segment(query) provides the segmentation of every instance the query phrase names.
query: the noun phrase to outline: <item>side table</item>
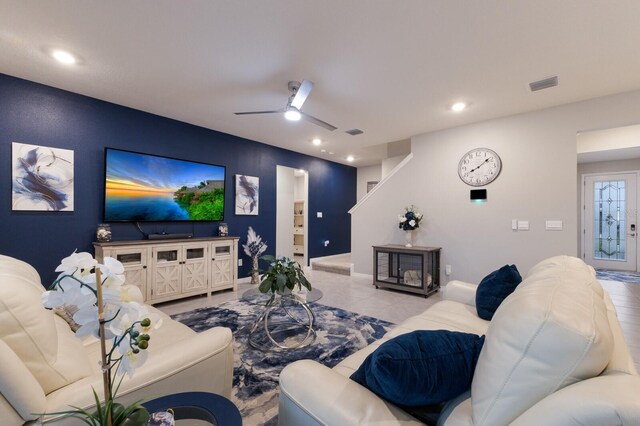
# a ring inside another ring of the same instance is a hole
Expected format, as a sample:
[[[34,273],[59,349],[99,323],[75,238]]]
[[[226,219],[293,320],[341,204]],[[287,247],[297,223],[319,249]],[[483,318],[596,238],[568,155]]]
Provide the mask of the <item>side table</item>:
[[[373,285],[377,288],[385,288],[420,294],[426,297],[438,291],[440,287],[440,247],[426,247],[414,246],[410,248],[400,245],[387,244],[379,246],[373,246],[373,260],[374,270]]]
[[[242,426],[242,419],[238,408],[228,399],[220,395],[204,392],[186,392],[163,396],[146,402],[140,403],[151,413],[173,409],[175,420],[200,420],[216,426]]]

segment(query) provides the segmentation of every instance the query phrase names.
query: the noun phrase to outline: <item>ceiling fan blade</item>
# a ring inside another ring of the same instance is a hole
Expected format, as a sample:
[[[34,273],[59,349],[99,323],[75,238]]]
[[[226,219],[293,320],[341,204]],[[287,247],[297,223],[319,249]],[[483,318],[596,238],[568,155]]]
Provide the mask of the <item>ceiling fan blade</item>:
[[[330,131],[334,131],[338,128],[328,123],[303,112],[301,112],[302,117],[307,121],[322,127]]]
[[[244,115],[261,114],[280,113],[284,112],[284,109],[280,109],[278,110],[261,111],[243,112],[236,112],[233,114],[238,115]]]
[[[314,83],[308,80],[303,80],[294,97],[291,102],[291,106],[296,107],[294,108],[300,109],[313,88]]]

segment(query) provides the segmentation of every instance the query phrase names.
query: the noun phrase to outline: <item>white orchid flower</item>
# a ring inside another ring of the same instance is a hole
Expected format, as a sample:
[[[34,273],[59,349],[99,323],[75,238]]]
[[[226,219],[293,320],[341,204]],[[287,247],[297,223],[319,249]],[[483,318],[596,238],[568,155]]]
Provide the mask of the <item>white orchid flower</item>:
[[[41,298],[44,307],[50,309],[56,308],[62,306],[66,304],[66,298],[65,293],[61,291],[57,291],[53,290],[54,291],[46,291],[42,293]]]
[[[409,225],[412,227],[414,227],[416,225],[416,221],[412,219],[413,220],[409,221]]]
[[[62,260],[60,265],[56,268],[55,272],[65,272],[72,273],[78,270],[88,270],[94,267],[97,263],[97,262],[90,253],[85,252],[77,253],[75,250],[71,255],[67,257]]]
[[[110,257],[105,257],[102,265],[101,266],[101,271],[106,274],[111,275],[109,274],[122,275],[125,271],[124,266],[121,262],[114,258]]]
[[[128,338],[123,339],[118,346],[118,350],[122,356],[116,373],[121,375],[126,374],[130,377],[132,377],[136,368],[144,364],[148,357],[148,354],[146,350],[141,350],[135,354],[130,346],[130,339]]]
[[[406,220],[406,217],[402,216],[400,219],[400,223],[402,223],[406,222],[407,218]]]
[[[80,327],[76,332],[76,337],[82,337],[90,335],[100,339],[99,329],[98,310],[97,306],[93,305],[91,306],[85,306],[79,309],[73,316],[74,321],[80,325]]]

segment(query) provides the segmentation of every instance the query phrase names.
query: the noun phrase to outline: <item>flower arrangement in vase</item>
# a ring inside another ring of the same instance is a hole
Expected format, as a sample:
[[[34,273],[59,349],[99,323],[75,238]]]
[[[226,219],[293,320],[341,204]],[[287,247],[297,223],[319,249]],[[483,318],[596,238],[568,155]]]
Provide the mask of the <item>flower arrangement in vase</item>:
[[[247,244],[244,244],[243,246],[245,254],[250,257],[252,261],[251,280],[251,284],[259,284],[259,275],[258,260],[260,255],[266,251],[267,247],[266,243],[262,241],[260,236],[256,234],[252,227],[249,227],[247,238]]]
[[[405,213],[398,215],[398,225],[400,229],[406,231],[406,247],[412,247],[412,236],[414,230],[418,228],[424,216],[418,211],[414,205],[409,206],[405,207]]]
[[[124,267],[118,260],[105,256],[103,264],[99,264],[89,253],[79,253],[75,252],[63,259],[56,269],[60,274],[51,286],[49,291],[44,292],[42,298],[43,305],[47,308],[55,309],[74,308],[73,320],[80,326],[75,333],[77,337],[92,335],[100,339],[101,351],[101,366],[103,374],[104,400],[103,404],[94,388],[93,395],[96,402],[96,410],[92,412],[76,407],[72,410],[52,414],[64,414],[75,417],[92,426],[146,425],[150,414],[138,402],[126,407],[115,402],[116,393],[125,374],[132,376],[135,369],[146,361],[152,322],[145,306],[134,302],[127,287],[123,287],[124,281]],[[111,341],[111,347],[107,349],[106,340]],[[159,327],[162,321],[158,321],[154,328]]]

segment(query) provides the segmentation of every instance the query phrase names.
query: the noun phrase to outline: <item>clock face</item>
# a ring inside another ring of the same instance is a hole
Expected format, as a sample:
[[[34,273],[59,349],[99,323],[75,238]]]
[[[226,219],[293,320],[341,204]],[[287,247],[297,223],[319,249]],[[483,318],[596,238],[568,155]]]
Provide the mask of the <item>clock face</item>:
[[[497,178],[501,170],[501,159],[494,151],[484,148],[476,148],[466,153],[461,159],[458,166],[458,173],[463,182],[472,186],[483,186],[488,184]]]

